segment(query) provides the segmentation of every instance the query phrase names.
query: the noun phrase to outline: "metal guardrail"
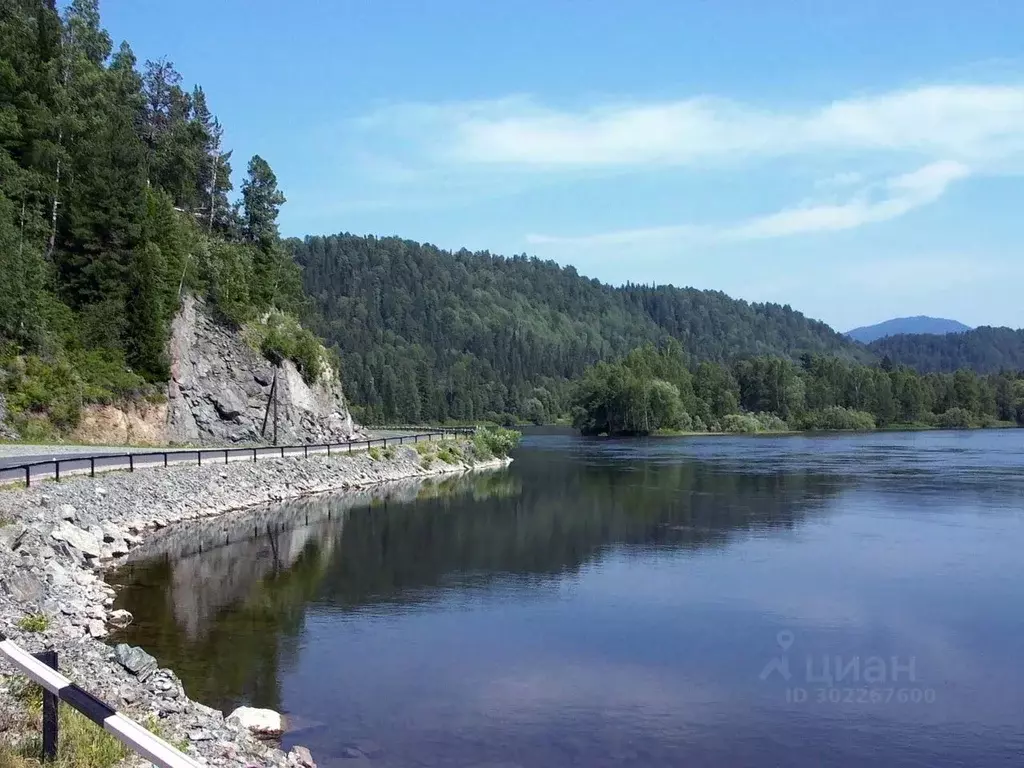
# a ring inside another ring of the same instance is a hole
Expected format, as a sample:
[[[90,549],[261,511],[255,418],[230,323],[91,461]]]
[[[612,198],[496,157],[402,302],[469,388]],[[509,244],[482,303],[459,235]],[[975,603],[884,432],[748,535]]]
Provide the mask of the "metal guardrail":
[[[138,754],[160,768],[200,768],[198,763],[131,719],[117,712],[110,706],[61,675],[57,669],[57,655],[55,651],[46,651],[37,655],[30,654],[0,632],[0,654],[23,674],[44,688],[42,758],[43,762],[57,760],[58,728],[58,704],[63,702],[69,705]]]
[[[19,479],[22,474],[26,487],[31,485],[34,470],[44,467],[53,467],[52,473],[41,474],[37,472],[35,477],[52,476],[55,481],[60,482],[62,466],[82,474],[87,470],[91,478],[96,476],[98,463],[100,471],[122,469],[127,465],[129,471],[134,472],[137,466],[169,466],[169,462],[180,463],[194,459],[198,466],[202,466],[204,458],[227,464],[232,458],[256,461],[260,458],[283,458],[287,456],[332,455],[332,450],[351,453],[356,450],[366,450],[378,446],[399,445],[439,436],[472,435],[477,431],[473,427],[436,428],[426,432],[360,441],[349,441],[333,443],[306,443],[286,445],[237,448],[188,448],[169,450],[87,455],[72,455],[0,468],[0,483]]]

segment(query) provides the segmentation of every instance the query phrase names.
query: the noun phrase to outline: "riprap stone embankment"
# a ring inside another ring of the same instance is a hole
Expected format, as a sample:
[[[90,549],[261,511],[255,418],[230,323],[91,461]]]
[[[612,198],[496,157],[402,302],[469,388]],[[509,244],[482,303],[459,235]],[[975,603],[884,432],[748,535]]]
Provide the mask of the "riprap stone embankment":
[[[266,504],[321,492],[365,489],[394,480],[408,480],[505,464],[505,459],[447,464],[436,459],[427,467],[418,452],[407,445],[374,458],[366,453],[329,457],[287,458],[202,466],[182,465],[129,473],[110,473],[91,480],[82,476],[19,490],[8,488],[0,496],[0,631],[31,652],[53,647],[59,652],[61,672],[120,710],[142,722],[152,718],[167,737],[188,745],[188,752],[206,763],[219,766],[259,764],[309,768],[309,751],[294,750],[288,754],[253,737],[242,725],[227,720],[223,714],[189,698],[174,670],[158,668],[158,662],[141,649],[108,645],[104,640],[111,628],[132,620],[127,612],[114,610],[115,591],[102,580],[103,570],[115,565],[156,531],[191,521],[255,507],[264,516]],[[0,693],[0,710],[18,706],[8,690]],[[31,631],[18,624],[30,615],[46,629]],[[472,456],[472,445],[463,443],[463,454]],[[15,686],[14,677],[6,677],[2,685]]]

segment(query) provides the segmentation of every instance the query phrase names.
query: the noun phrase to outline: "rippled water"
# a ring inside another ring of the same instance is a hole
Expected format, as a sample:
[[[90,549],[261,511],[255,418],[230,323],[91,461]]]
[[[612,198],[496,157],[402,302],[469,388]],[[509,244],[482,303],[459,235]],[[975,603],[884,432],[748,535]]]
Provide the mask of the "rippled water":
[[[509,470],[424,485],[406,484],[358,497],[323,497],[167,534],[115,579],[125,585],[119,603],[137,616],[126,636],[178,670],[193,697],[226,708],[243,702],[288,713],[287,745],[306,744],[321,764],[356,765],[343,757],[359,748],[382,766],[990,766],[1021,763],[1024,752],[1024,431],[599,441],[556,434],[528,436]]]

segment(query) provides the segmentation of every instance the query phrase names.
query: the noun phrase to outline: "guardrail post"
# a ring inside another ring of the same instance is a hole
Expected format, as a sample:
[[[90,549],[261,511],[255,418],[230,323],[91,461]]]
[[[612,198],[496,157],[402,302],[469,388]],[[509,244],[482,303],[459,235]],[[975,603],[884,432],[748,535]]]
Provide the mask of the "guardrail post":
[[[331,455],[331,444],[328,443],[327,446],[327,454],[329,458]]]
[[[257,463],[257,450],[254,446],[253,451],[253,463]]]
[[[90,457],[90,477],[93,478],[95,477],[95,457]]]
[[[202,451],[201,450],[197,450],[197,466],[201,466],[202,455]]]
[[[30,468],[31,467],[27,466],[23,469],[25,469],[25,481],[26,487],[30,487]]]
[[[303,444],[304,450],[304,458],[308,458],[308,444]]]
[[[44,688],[43,693],[42,734],[42,751],[41,758],[42,762],[52,762],[57,760],[58,730],[58,713],[59,697]],[[56,650],[48,650],[39,653],[33,654],[38,660],[54,670],[58,670],[58,659]]]
[[[285,450],[284,446],[281,446],[280,453],[282,460],[285,456]]]
[[[168,466],[168,456],[167,452],[163,452],[163,464],[166,469]]]
[[[383,438],[383,446],[386,450],[387,447],[387,437]]]
[[[58,460],[54,462],[55,466],[55,481],[60,483],[60,461]]]
[[[129,454],[128,457],[129,457],[129,461],[130,471],[134,473],[134,458],[133,454]]]

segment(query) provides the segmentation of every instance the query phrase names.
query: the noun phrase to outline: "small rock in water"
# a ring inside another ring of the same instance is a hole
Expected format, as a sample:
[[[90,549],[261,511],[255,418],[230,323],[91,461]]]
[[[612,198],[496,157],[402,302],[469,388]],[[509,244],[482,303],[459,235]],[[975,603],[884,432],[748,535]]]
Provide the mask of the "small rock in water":
[[[289,763],[305,768],[318,768],[310,752],[305,746],[296,746],[289,752],[288,757]]]
[[[128,611],[123,609],[119,609],[114,611],[109,615],[108,622],[111,625],[120,628],[128,627],[133,620],[133,615]]]
[[[272,710],[247,707],[242,706],[234,710],[226,719],[227,724],[241,727],[258,736],[273,737],[280,736],[284,730],[283,719],[280,714]]]
[[[115,647],[114,653],[116,661],[142,681],[148,678],[158,667],[157,660],[140,648],[130,646],[126,644],[120,644]]]

